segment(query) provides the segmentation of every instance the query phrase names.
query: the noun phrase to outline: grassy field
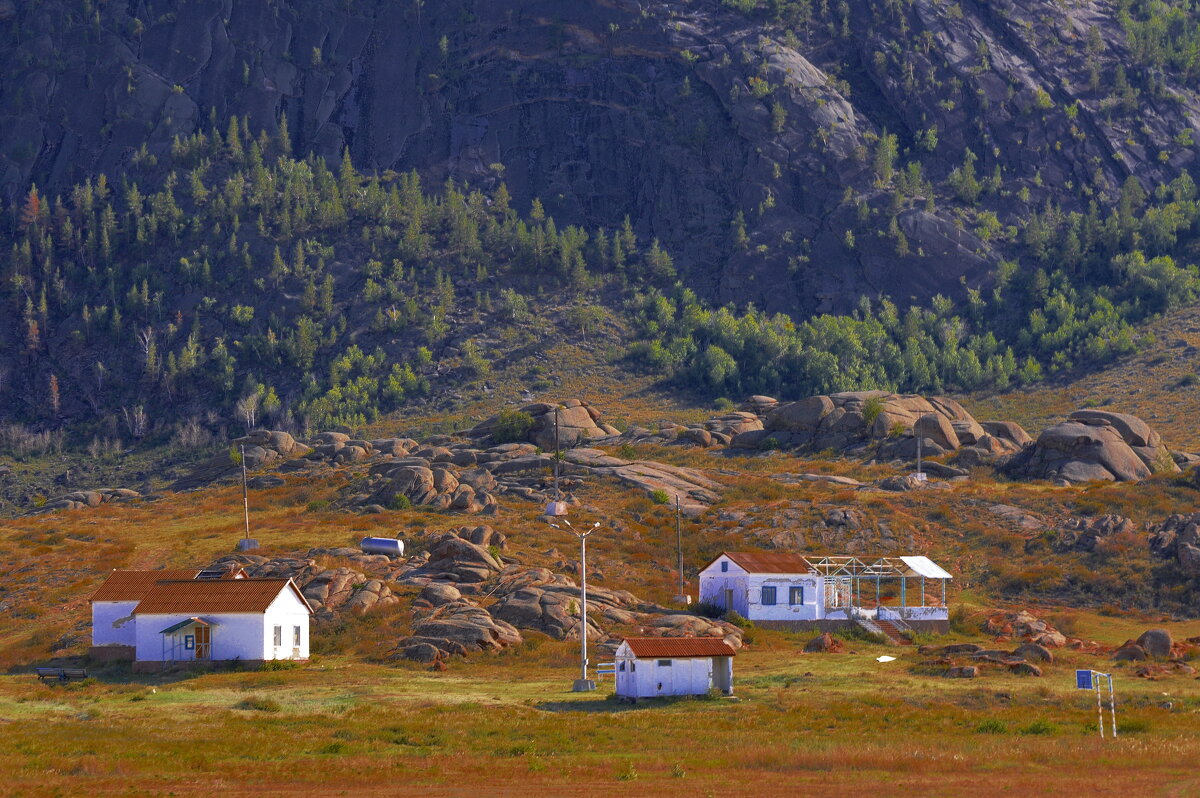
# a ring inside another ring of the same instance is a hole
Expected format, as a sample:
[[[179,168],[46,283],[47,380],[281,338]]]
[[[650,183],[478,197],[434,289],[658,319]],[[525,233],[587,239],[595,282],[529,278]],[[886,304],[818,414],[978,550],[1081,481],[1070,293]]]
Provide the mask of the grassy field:
[[[87,596],[110,568],[202,565],[230,551],[242,528],[240,489],[216,487],[163,499],[0,521],[0,790],[1,795],[222,794],[629,795],[854,794],[911,791],[932,795],[1042,795],[1072,790],[1082,795],[1192,795],[1200,792],[1193,764],[1200,753],[1200,681],[1180,673],[1155,682],[1135,676],[1133,667],[1116,667],[1122,735],[1116,740],[1098,740],[1093,696],[1072,690],[1074,667],[1114,668],[1106,656],[1061,649],[1041,679],[989,668],[975,681],[924,676],[916,648],[890,649],[850,640],[846,655],[801,654],[808,636],[756,630],[734,664],[736,698],[622,706],[608,698],[612,683],[587,696],[569,693],[577,648],[529,634],[525,645],[498,655],[478,655],[437,672],[390,660],[387,653],[408,629],[411,587],[395,586],[404,600],[395,608],[314,631],[314,662],[294,669],[137,678],[120,668],[100,669],[82,685],[40,685],[30,671],[35,664],[85,654],[89,633]],[[972,620],[944,640],[995,644],[976,629],[987,612],[1029,607],[1070,634],[1111,648],[1151,627],[1166,626],[1179,639],[1200,635],[1200,622],[1142,604],[1154,568],[1143,539],[1118,541],[1090,553],[1052,551],[1038,533],[1015,528],[988,508],[1007,503],[1046,519],[1120,512],[1140,525],[1195,508],[1197,491],[1173,479],[1068,488],[1010,482],[984,472],[944,490],[897,494],[777,478],[789,472],[835,473],[869,481],[890,473],[886,467],[772,452],[740,457],[685,448],[645,446],[632,455],[706,469],[724,485],[722,502],[700,519],[684,521],[684,553],[691,573],[721,549],[760,548],[781,532],[798,532],[797,549],[817,553],[927,553],[956,574],[949,601],[972,608]],[[432,536],[477,519],[419,509],[360,516],[323,509],[347,479],[337,473],[254,493],[251,522],[268,555],[347,545],[368,534],[403,535],[417,550]],[[665,603],[674,592],[674,516],[670,509],[603,479],[582,486],[577,516],[604,521],[604,530],[588,542],[594,583]],[[509,500],[489,523],[509,536],[506,560],[551,568],[577,550],[570,535],[538,522],[536,505]],[[857,529],[828,528],[822,519],[831,508],[852,508],[863,520]],[[881,652],[899,656],[895,663],[876,663]]]
[[[1120,738],[1099,740],[1093,694],[1072,690],[1072,669],[1102,664],[1087,655],[1068,653],[1039,680],[992,671],[975,681],[935,679],[908,671],[923,656],[908,647],[896,662],[878,664],[874,657],[899,650],[852,642],[848,654],[800,654],[801,636],[761,632],[735,662],[735,697],[621,705],[610,698],[611,682],[592,695],[568,693],[576,647],[550,641],[532,651],[477,658],[443,673],[331,656],[291,670],[212,673],[181,678],[136,677],[116,671],[73,686],[40,685],[28,674],[0,676],[0,771],[6,774],[4,794],[271,794],[320,792],[324,794],[699,795],[783,794],[918,790],[931,795],[1047,794],[1070,789],[1081,795],[1193,795],[1200,787],[1193,763],[1200,750],[1196,729],[1200,690],[1192,678],[1149,682],[1118,675]]]

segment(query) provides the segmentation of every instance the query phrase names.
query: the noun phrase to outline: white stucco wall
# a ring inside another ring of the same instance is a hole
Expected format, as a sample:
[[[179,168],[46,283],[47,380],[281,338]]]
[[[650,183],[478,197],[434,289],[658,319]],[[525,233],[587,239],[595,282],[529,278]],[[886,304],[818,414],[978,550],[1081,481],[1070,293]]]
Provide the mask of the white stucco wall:
[[[723,555],[699,573],[699,601],[734,610],[744,617],[748,617],[747,595],[748,585],[746,572],[734,562]],[[726,590],[732,590],[733,607],[728,606],[726,599]],[[726,563],[727,571],[721,571],[721,563]]]
[[[263,616],[262,659],[309,659],[309,623],[310,615],[307,608],[290,589],[286,589],[276,598]],[[274,629],[277,625],[281,627],[282,637],[280,647],[274,647]],[[300,627],[300,647],[294,647],[294,631],[296,626]]]
[[[751,620],[790,621],[818,620],[823,618],[823,577],[813,574],[749,574],[736,563],[722,555],[700,573],[700,600],[733,610]],[[761,604],[763,586],[774,586],[776,590],[776,605]],[[790,590],[794,585],[804,588],[803,603],[795,605],[789,604]],[[733,606],[727,606],[726,590],[732,590]],[[728,563],[727,570],[721,571],[722,563]]]
[[[626,649],[625,653],[619,650],[615,660],[617,668],[616,679],[616,694],[621,697],[632,698],[646,698],[662,696],[706,695],[713,685],[713,658],[704,657],[692,658],[636,658]],[[670,662],[670,666],[658,664],[663,661]]]
[[[201,616],[214,624],[211,629],[211,651],[210,660],[263,660],[263,615],[256,613],[239,613],[235,614],[208,614]],[[142,661],[188,660],[194,658],[195,652],[183,649],[182,645],[176,647],[173,656],[169,644],[169,636],[162,635],[160,631],[195,615],[187,613],[169,614],[137,615],[135,660]],[[164,639],[167,647],[164,653]]]
[[[759,574],[748,576],[747,612],[743,615],[753,621],[795,621],[818,620],[824,618],[824,606],[822,592],[823,577],[812,574]],[[775,605],[762,604],[762,591],[764,587],[775,587]],[[790,604],[790,587],[799,587],[803,589],[802,604]]]
[[[99,646],[108,644],[135,645],[136,640],[134,619],[132,614],[139,601],[94,601],[92,605],[92,646]]]

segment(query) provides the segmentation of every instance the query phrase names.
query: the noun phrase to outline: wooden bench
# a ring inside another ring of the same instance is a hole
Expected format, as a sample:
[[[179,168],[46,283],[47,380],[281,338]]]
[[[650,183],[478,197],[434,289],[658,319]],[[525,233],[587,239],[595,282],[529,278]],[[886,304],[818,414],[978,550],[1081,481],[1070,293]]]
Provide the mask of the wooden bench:
[[[39,681],[43,681],[49,679],[53,679],[59,681],[69,681],[75,679],[85,679],[89,677],[85,669],[77,669],[50,667],[39,667],[35,669]]]

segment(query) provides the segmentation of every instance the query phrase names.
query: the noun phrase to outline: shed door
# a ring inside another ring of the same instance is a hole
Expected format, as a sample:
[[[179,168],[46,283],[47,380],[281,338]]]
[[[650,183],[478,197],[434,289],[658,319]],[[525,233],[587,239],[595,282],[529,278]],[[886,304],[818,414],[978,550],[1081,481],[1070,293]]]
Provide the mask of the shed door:
[[[195,640],[195,658],[199,660],[202,659],[210,659],[211,655],[211,632],[210,627],[202,625],[196,625],[194,628]]]
[[[727,587],[724,591],[724,606],[727,611],[731,611],[734,609],[733,598],[734,591]]]
[[[673,675],[675,661],[668,659],[655,660],[654,678],[655,692],[656,695],[673,695],[674,673]]]

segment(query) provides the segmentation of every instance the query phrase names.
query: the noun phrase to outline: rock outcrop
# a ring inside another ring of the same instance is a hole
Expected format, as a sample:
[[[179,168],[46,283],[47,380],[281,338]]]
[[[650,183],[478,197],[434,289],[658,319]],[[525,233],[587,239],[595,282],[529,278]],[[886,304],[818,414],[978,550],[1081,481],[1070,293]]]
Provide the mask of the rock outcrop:
[[[64,510],[81,509],[100,506],[107,503],[133,500],[141,498],[141,494],[137,491],[126,488],[99,488],[101,489],[75,491],[50,500],[40,507],[35,507],[30,514],[44,513]]]
[[[1176,561],[1180,569],[1189,576],[1200,576],[1200,512],[1190,515],[1173,515],[1150,528],[1149,546],[1153,555],[1160,558]]]
[[[1045,429],[1033,444],[1011,459],[1005,468],[1010,475],[1021,478],[1050,479],[1065,483],[1077,483],[1093,481],[1140,481],[1155,473],[1179,470],[1157,433],[1141,420],[1132,415],[1096,410],[1080,410],[1072,414],[1068,420]]]
[[[862,391],[813,396],[798,401],[759,405],[766,408],[762,430],[751,430],[734,436],[731,445],[750,448],[776,447],[863,453],[869,450],[879,459],[916,458],[918,438],[924,456],[934,457],[955,452],[965,447],[974,447],[981,459],[991,459],[1020,450],[1019,433],[1007,427],[996,427],[996,434],[990,433],[957,402],[949,398],[894,394],[883,391]]]
[[[1054,540],[1054,548],[1059,551],[1094,551],[1099,542],[1123,533],[1134,533],[1138,531],[1133,521],[1120,515],[1110,514],[1092,518],[1071,518],[1062,523],[1058,533]]]
[[[554,451],[556,443],[556,421],[557,425],[557,445],[562,448],[571,448],[585,441],[605,437],[618,431],[614,428],[602,428],[599,423],[601,415],[598,410],[580,399],[568,399],[560,404],[534,403],[521,407],[518,411],[529,416],[532,420],[524,439],[545,451]],[[466,433],[467,437],[477,440],[491,440],[502,418],[497,414],[481,422]]]

